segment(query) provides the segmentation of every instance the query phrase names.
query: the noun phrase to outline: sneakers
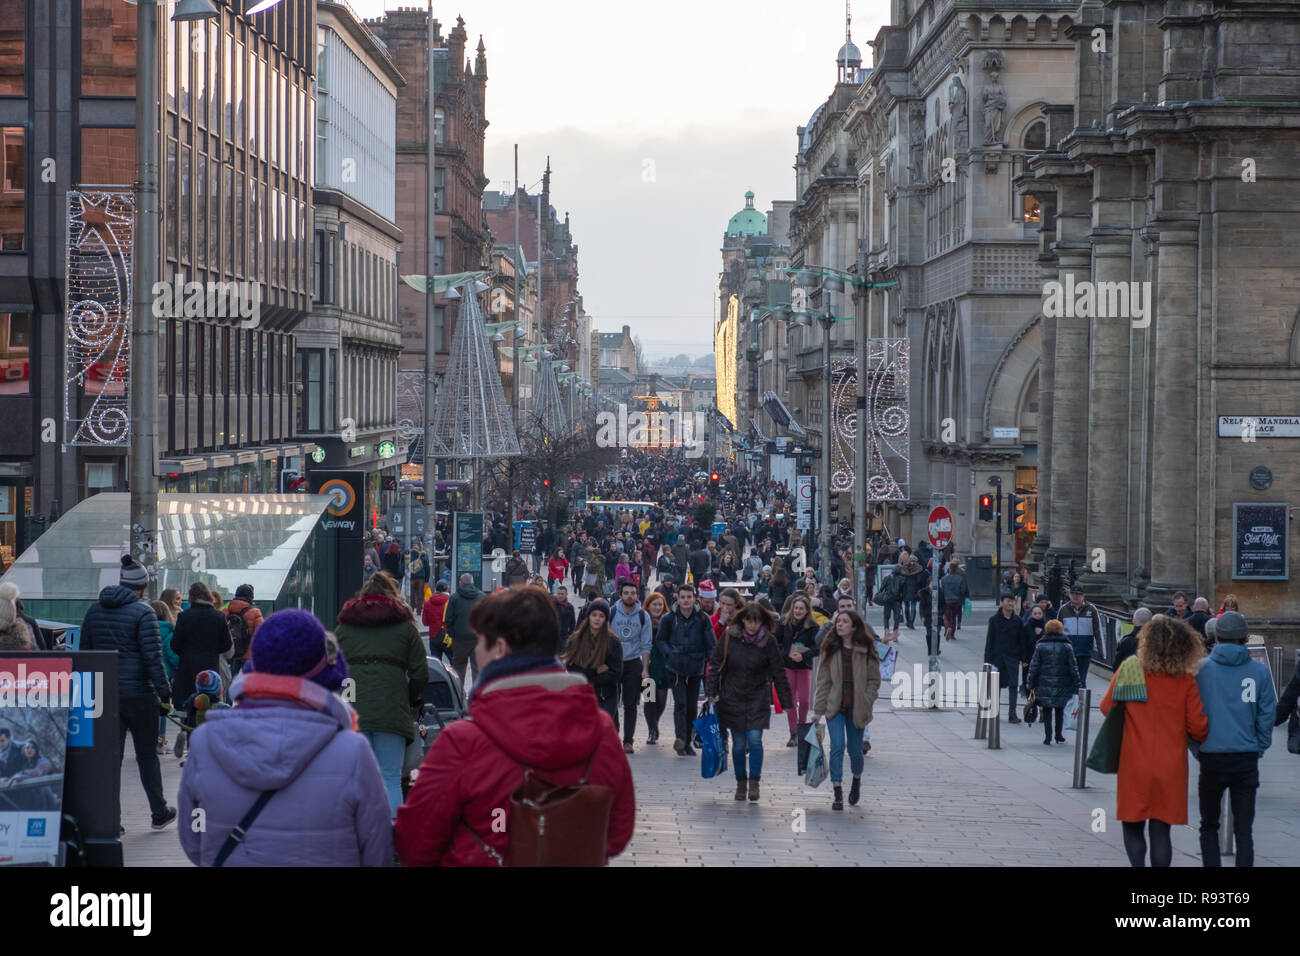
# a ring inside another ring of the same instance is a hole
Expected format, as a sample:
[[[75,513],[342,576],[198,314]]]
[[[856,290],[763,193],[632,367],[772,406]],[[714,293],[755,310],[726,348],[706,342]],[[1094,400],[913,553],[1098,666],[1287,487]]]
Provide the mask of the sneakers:
[[[659,737],[658,730],[652,729],[649,733],[646,743],[649,745],[653,745],[657,744]]]
[[[758,778],[751,778],[748,782],[748,800],[751,802],[757,802],[760,798],[760,782]]]
[[[161,756],[165,754],[168,747],[168,743],[166,735],[160,735],[157,740],[156,753]]]
[[[737,778],[736,789],[734,799],[737,801],[744,801],[747,796],[747,781],[743,778]]]
[[[697,751],[693,747],[688,744],[685,747],[684,755],[693,757],[697,755]]]
[[[675,752],[680,756],[686,755],[687,745],[682,739],[676,739],[673,745]]]
[[[837,784],[833,786],[833,797],[832,810],[837,811],[843,811],[844,807],[842,789],[841,785]]]
[[[855,806],[858,804],[860,798],[861,780],[860,776],[853,776],[848,801],[850,805]]]
[[[187,734],[181,731],[177,736],[173,751],[175,757],[180,758],[184,755],[186,747],[186,740]]]
[[[162,830],[177,820],[178,812],[175,807],[168,806],[161,818],[155,818],[152,822],[152,829],[157,830]]]
[[[632,742],[628,741],[623,741],[623,749],[624,753],[629,755],[634,753],[634,747]]]
[[[797,733],[791,733],[788,741],[786,747],[796,747],[798,743]]]

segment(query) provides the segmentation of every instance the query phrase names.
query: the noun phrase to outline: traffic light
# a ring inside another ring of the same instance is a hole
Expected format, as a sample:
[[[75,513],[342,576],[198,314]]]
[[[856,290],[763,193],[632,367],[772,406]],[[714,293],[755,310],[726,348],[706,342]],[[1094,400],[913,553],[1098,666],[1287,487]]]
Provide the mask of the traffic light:
[[[1008,494],[1008,509],[1010,513],[1011,529],[1013,533],[1024,529],[1027,522],[1027,510],[1028,498],[1022,495]]]
[[[550,483],[549,478],[544,478],[542,482],[543,487],[545,487],[549,488]]]
[[[839,494],[838,492],[831,492],[829,497],[830,501],[830,519],[833,522],[838,520]]]
[[[395,476],[382,476],[381,483],[382,483],[381,490],[386,491],[398,491],[398,478]]]
[[[812,471],[811,465],[807,464],[801,465],[800,472],[804,476],[811,475]]]
[[[994,518],[994,500],[992,495],[988,494],[981,494],[980,499],[979,521],[992,521]]]
[[[717,490],[720,485],[720,474],[715,471],[710,473],[709,481],[711,490]]]
[[[305,480],[298,470],[285,469],[280,472],[280,491],[282,494],[293,493],[304,493]]]

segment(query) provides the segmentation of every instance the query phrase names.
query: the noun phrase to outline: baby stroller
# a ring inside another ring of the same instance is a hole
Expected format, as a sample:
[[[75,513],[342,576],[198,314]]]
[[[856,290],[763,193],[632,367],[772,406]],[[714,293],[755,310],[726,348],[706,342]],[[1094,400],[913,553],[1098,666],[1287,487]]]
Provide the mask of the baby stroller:
[[[417,771],[430,747],[449,723],[466,717],[468,713],[463,687],[455,672],[442,658],[426,657],[430,678],[421,694],[421,701],[412,709],[415,726],[415,738],[408,747],[403,770],[404,795],[409,786],[412,772]]]

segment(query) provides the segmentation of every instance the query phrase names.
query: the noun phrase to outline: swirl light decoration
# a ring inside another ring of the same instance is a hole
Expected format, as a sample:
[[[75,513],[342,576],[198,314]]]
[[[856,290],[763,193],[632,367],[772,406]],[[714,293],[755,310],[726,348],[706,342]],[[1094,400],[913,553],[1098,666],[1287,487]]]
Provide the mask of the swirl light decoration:
[[[133,301],[133,260],[135,197],[129,187],[89,187],[67,193],[65,387],[65,443],[78,446],[121,447],[130,445],[130,353]]]
[[[868,376],[866,437],[868,441],[866,495],[868,501],[904,501],[908,498],[910,479],[908,396],[910,382],[909,343],[906,338],[878,338],[867,341]],[[832,490],[838,492],[852,490],[856,483],[854,450],[857,436],[857,378],[856,361],[834,363],[832,374],[831,438],[832,442]]]
[[[423,464],[423,442],[422,429],[425,389],[425,373],[423,369],[398,370],[396,382],[397,391],[396,404],[397,415],[396,430],[399,450],[403,452],[405,461],[417,464]]]

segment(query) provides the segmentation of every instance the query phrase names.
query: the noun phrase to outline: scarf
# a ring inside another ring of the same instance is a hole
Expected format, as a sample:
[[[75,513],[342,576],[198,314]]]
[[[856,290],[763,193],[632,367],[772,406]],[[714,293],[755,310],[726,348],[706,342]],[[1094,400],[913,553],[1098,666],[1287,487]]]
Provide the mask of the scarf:
[[[741,636],[743,644],[756,645],[765,638],[768,632],[765,626],[760,628],[753,636],[749,635],[742,625],[741,630]]]
[[[1135,655],[1127,658],[1122,662],[1115,676],[1112,694],[1112,699],[1118,702],[1147,701],[1147,689],[1144,672],[1140,663]]]
[[[481,669],[478,679],[471,689],[469,699],[471,703],[480,688],[495,680],[527,672],[555,670],[566,670],[565,665],[555,656],[535,656],[510,655],[493,661]]]
[[[347,709],[352,730],[358,730],[358,717],[356,711],[321,685],[303,677],[241,671],[232,684],[230,691],[232,700],[243,706],[268,706],[278,703],[287,703],[328,714],[333,705],[332,701],[337,700]]]

